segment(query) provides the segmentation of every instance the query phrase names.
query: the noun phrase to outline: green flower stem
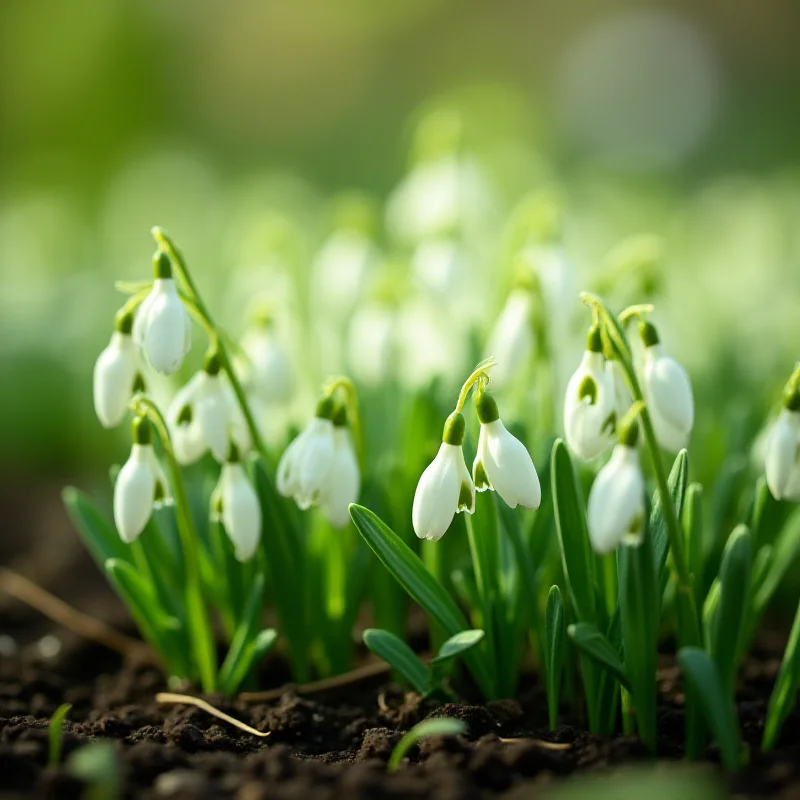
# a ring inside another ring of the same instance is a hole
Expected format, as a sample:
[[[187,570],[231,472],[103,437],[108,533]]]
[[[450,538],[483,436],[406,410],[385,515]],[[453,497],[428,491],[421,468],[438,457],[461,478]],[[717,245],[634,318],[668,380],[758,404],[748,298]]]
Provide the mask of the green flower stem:
[[[460,392],[455,409],[455,413],[461,413],[467,398],[472,387],[479,381],[488,381],[488,370],[497,363],[495,358],[492,356],[479,363],[464,383]]]
[[[161,413],[153,401],[142,395],[137,395],[130,403],[136,412],[145,415],[151,420],[159,435],[168,464],[173,495],[177,527],[184,556],[186,577],[186,602],[187,618],[194,659],[198,667],[203,691],[212,693],[216,688],[217,666],[213,634],[206,606],[202,595],[199,560],[197,546],[198,538],[191,515],[189,502],[180,466],[174,454],[167,425]]]
[[[202,299],[192,278],[183,256],[167,233],[161,228],[157,226],[152,229],[152,234],[158,245],[169,255],[177,269],[180,277],[192,297],[195,308],[205,320],[204,327],[214,333],[214,342],[217,346],[223,368],[227,375],[243,414],[255,448],[265,458],[267,454],[266,447],[246,398],[243,388],[235,372],[223,337],[219,335],[218,329]]]
[[[330,397],[339,389],[343,390],[347,399],[347,408],[348,422],[352,432],[355,448],[362,474],[365,468],[365,461],[362,428],[359,410],[357,389],[350,379],[344,376],[338,376],[330,381],[325,387],[325,394]]]
[[[684,608],[683,620],[688,624],[686,635],[693,641],[686,644],[695,644],[699,642],[699,621],[692,587],[693,583],[683,549],[682,527],[670,495],[665,468],[649,412],[635,370],[629,344],[620,323],[600,298],[588,293],[582,293],[581,298],[588,305],[599,310],[607,336],[621,365],[634,401],[645,403],[640,415],[645,440],[653,465],[670,543],[671,561],[679,599]]]

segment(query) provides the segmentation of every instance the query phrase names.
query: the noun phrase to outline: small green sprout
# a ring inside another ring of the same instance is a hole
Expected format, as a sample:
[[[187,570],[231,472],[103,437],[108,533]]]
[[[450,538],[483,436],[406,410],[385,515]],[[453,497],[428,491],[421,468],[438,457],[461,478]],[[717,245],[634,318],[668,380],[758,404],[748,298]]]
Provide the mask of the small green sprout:
[[[388,762],[387,768],[389,772],[394,772],[412,746],[425,738],[436,736],[455,736],[465,733],[467,728],[463,721],[452,718],[431,718],[417,724],[403,736],[394,749]]]
[[[72,708],[71,704],[63,704],[56,709],[51,719],[49,726],[49,743],[48,766],[55,766],[60,763],[62,754],[62,746],[63,742],[62,738],[63,726],[67,715]]]

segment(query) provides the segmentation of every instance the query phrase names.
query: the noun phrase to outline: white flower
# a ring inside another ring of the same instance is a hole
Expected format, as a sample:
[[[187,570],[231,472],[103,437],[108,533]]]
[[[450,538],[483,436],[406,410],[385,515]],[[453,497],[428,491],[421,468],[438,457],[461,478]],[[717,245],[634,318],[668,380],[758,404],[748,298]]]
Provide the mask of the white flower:
[[[694,402],[690,381],[684,368],[673,359],[664,353],[654,328],[649,322],[641,325],[642,337],[645,344],[644,362],[642,372],[642,388],[656,436],[661,446],[672,452],[677,452],[688,444],[694,421]]]
[[[765,462],[765,470],[768,487],[776,500],[800,501],[800,412],[783,408],[772,428],[767,443]]]
[[[600,554],[612,552],[619,544],[639,545],[644,534],[645,516],[645,485],[638,453],[634,447],[619,443],[615,446],[610,460],[599,472],[591,488],[588,504],[588,532],[593,549]]]
[[[590,460],[602,453],[613,441],[617,417],[613,377],[606,369],[597,330],[593,327],[590,331],[587,347],[580,364],[568,383],[564,406],[564,426],[568,447],[581,459]]]
[[[516,375],[523,373],[528,365],[534,345],[533,318],[533,298],[529,289],[518,287],[510,292],[494,326],[489,338],[486,350],[488,355],[495,356],[498,363],[492,374],[492,381],[498,385],[503,385]]]
[[[253,390],[260,400],[268,404],[287,404],[291,399],[295,390],[295,377],[291,360],[272,323],[262,321],[247,331],[242,339],[241,346],[246,358],[245,363],[241,365],[242,371]]]
[[[473,477],[476,489],[480,491],[491,489],[497,492],[511,509],[519,505],[533,509],[538,508],[541,502],[541,487],[536,470],[529,453],[522,443],[507,430],[500,419],[494,399],[484,391],[479,391],[475,399],[478,415],[481,425],[476,457],[473,464]]]
[[[300,434],[289,446],[279,462],[276,482],[279,493],[286,497],[293,497],[300,508],[304,510],[318,503],[327,484],[334,461],[335,448],[332,419],[332,401],[326,398],[318,404],[317,414]]]
[[[162,469],[156,458],[150,439],[149,423],[138,418],[134,423],[134,442],[130,456],[118,474],[114,489],[113,509],[115,522],[119,535],[124,542],[129,543],[135,540],[145,528],[155,506],[168,500],[167,482]]]
[[[112,335],[109,345],[99,355],[94,368],[93,384],[94,406],[99,420],[104,428],[115,428],[123,419],[128,408],[128,404],[138,385],[145,387],[140,373],[136,349],[129,331],[125,332],[117,330]]]
[[[197,372],[185,386],[176,394],[167,410],[166,418],[170,428],[176,458],[182,465],[193,463],[208,449],[219,462],[224,462],[227,456],[229,437],[232,426],[231,406],[219,373],[210,374],[204,369]]]
[[[171,276],[171,270],[168,257],[163,252],[156,260],[156,277],[151,291],[139,307],[134,326],[134,339],[144,350],[150,363],[156,371],[166,374],[171,374],[178,370],[191,346],[191,328],[189,315],[180,297],[175,283]]]
[[[338,528],[344,527],[350,522],[349,505],[358,501],[361,483],[361,478],[358,462],[349,431],[345,424],[335,424],[333,433],[334,441],[334,457],[327,483],[320,494],[319,503],[322,512],[331,525]]]
[[[616,418],[616,422],[621,421],[631,406],[633,401],[625,380],[624,372],[621,364],[617,359],[613,358],[606,361],[605,367],[606,371],[607,379],[613,392],[613,408]]]
[[[248,561],[254,554],[260,540],[262,523],[261,506],[256,492],[238,458],[238,452],[233,447],[230,454],[231,459],[223,464],[218,483],[212,495],[212,518],[219,518],[234,547],[236,559],[241,562]]]
[[[474,514],[475,504],[475,489],[464,458],[462,446],[465,426],[462,414],[453,414],[446,422],[442,443],[436,456],[420,477],[415,493],[412,510],[412,524],[418,538],[436,541],[447,531],[456,513],[462,511]]]

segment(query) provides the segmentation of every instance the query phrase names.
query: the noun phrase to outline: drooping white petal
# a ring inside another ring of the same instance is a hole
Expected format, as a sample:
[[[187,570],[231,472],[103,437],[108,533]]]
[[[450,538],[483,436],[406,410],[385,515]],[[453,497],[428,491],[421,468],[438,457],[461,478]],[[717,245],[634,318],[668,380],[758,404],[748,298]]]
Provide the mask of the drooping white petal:
[[[680,364],[664,353],[660,344],[646,347],[642,380],[644,394],[655,432],[660,444],[667,449],[674,452],[686,446],[690,436],[694,420],[694,401],[690,382],[687,373]]]
[[[94,407],[99,420],[105,429],[116,427],[124,418],[132,393],[138,369],[136,349],[131,336],[115,331],[112,335],[109,345],[101,352],[94,367],[93,384]]]
[[[195,373],[186,385],[180,388],[173,398],[169,405],[165,416],[169,429],[173,448],[176,458],[180,464],[187,465],[195,462],[202,456],[207,447],[198,422],[196,411],[197,398],[202,389],[205,382],[205,372],[201,370]],[[189,420],[184,419],[188,416]]]
[[[345,527],[350,521],[349,504],[357,502],[360,490],[361,480],[358,462],[349,431],[345,427],[335,426],[333,434],[335,447],[334,458],[327,487],[321,492],[319,503],[322,512],[331,525],[338,528]]]
[[[531,292],[522,288],[517,288],[511,291],[490,335],[486,350],[487,356],[495,356],[498,362],[492,373],[492,382],[498,386],[506,383],[516,375],[523,373],[529,362],[534,343],[533,323],[532,319],[533,307]]]
[[[191,333],[188,313],[179,296],[174,280],[170,278],[155,279],[151,295],[152,299],[140,312],[143,347],[150,363],[156,371],[166,374],[172,374],[180,367],[191,343]]]
[[[591,488],[588,505],[587,521],[590,540],[594,550],[601,554],[612,552],[620,544],[636,545],[640,543],[644,532],[645,496],[645,485],[637,450],[618,443],[614,450],[610,460],[599,472]]]
[[[223,384],[219,375],[210,375],[201,371],[202,382],[196,397],[194,412],[196,416],[199,430],[204,444],[218,461],[224,462],[228,453],[230,425],[230,407],[225,397]]]
[[[296,471],[297,489],[295,497],[298,506],[304,510],[317,503],[320,495],[329,478],[334,459],[334,450],[333,423],[328,419],[314,417],[307,427],[303,445],[295,457],[294,467]]]
[[[462,474],[460,464],[464,461],[462,447],[443,442],[436,456],[420,477],[415,493],[412,509],[412,524],[417,537],[421,539],[438,540],[447,531],[457,511],[462,485]]]
[[[541,502],[541,488],[538,476],[529,453],[522,443],[507,430],[501,420],[497,419],[492,422],[481,424],[477,453],[473,470],[477,478],[480,464],[491,486],[511,508],[521,505],[528,508],[538,508]]]
[[[632,397],[625,381],[624,372],[619,360],[613,359],[606,361],[606,371],[607,379],[613,391],[613,409],[616,415],[617,423],[623,418],[632,404]]]
[[[594,458],[604,451],[613,441],[615,407],[613,386],[610,375],[605,369],[603,354],[586,350],[580,365],[569,381],[565,395],[564,414],[564,425],[567,444],[571,451],[586,461]],[[593,382],[594,390],[593,395],[580,396],[582,387],[587,380]]]
[[[222,507],[221,520],[227,534],[233,544],[237,560],[243,562],[249,560],[254,554],[260,539],[262,522],[261,509],[257,494],[240,462],[228,462],[223,464],[217,494]]]
[[[121,539],[127,543],[134,541],[142,532],[151,516],[154,505],[157,476],[153,468],[153,453],[151,445],[134,444],[129,458],[120,470],[115,484],[113,506],[115,523]]]
[[[800,500],[800,413],[783,408],[769,435],[765,458],[765,468],[767,483],[772,495],[778,500],[784,499],[795,501]]]
[[[307,426],[289,445],[279,461],[276,478],[276,486],[279,493],[285,497],[294,497],[299,490],[299,485],[297,465],[299,455],[305,446],[306,436],[309,429]]]

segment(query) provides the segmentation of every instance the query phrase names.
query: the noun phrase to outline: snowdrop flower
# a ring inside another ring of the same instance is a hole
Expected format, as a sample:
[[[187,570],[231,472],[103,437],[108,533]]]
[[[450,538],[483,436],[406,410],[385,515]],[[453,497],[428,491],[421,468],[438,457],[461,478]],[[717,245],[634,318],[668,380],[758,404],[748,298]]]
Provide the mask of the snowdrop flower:
[[[526,287],[515,287],[509,294],[488,340],[487,353],[496,357],[498,364],[492,375],[493,382],[499,386],[505,384],[515,375],[522,374],[529,362],[535,341],[533,326],[534,300],[530,289]]]
[[[645,348],[642,372],[642,388],[657,439],[663,448],[676,453],[687,445],[694,422],[694,403],[690,381],[684,368],[672,358],[665,354],[654,326],[648,322],[641,322],[640,333]]]
[[[442,236],[427,239],[419,244],[412,255],[411,264],[412,271],[421,284],[429,291],[443,298],[451,297],[458,287],[465,274],[466,266],[464,254],[456,238]]]
[[[623,367],[616,358],[608,358],[605,365],[607,379],[613,393],[613,410],[617,421],[620,421],[632,404],[632,398],[626,383]]]
[[[228,441],[232,426],[231,406],[220,373],[221,364],[218,355],[212,354],[206,358],[206,363],[176,395],[167,410],[166,418],[170,429],[174,452],[179,463],[186,465],[195,462],[209,449],[217,461],[224,462],[228,449]]]
[[[610,553],[620,544],[634,546],[641,544],[644,535],[645,515],[645,484],[636,444],[638,433],[637,423],[635,419],[630,424],[622,426],[619,442],[614,448],[609,462],[599,471],[590,491],[587,519],[589,536],[593,549],[600,554]]]
[[[94,368],[93,384],[94,406],[99,420],[104,428],[115,428],[124,418],[131,397],[138,391],[143,391],[145,387],[143,378],[139,368],[138,357],[131,333],[133,321],[133,313],[126,313],[118,319],[109,344],[100,354]]]
[[[133,330],[135,340],[144,350],[150,363],[156,371],[165,374],[172,374],[178,370],[191,346],[191,329],[189,315],[178,293],[177,287],[172,277],[172,269],[167,253],[161,252],[154,261],[154,270],[155,278],[152,290],[139,307]]]
[[[522,443],[507,430],[500,419],[496,401],[485,390],[479,389],[475,396],[476,411],[481,424],[477,453],[473,466],[473,476],[475,487],[478,491],[495,490],[511,509],[519,505],[533,509],[538,508],[541,501],[541,489],[539,479],[530,455]]]
[[[113,509],[115,522],[119,535],[124,542],[130,543],[138,537],[145,528],[154,508],[168,501],[168,491],[166,479],[162,469],[156,458],[152,444],[152,430],[148,421],[142,417],[137,417],[133,423],[133,444],[130,457],[118,474],[114,489]]]
[[[589,460],[599,455],[612,443],[617,417],[613,377],[606,369],[600,332],[598,326],[593,326],[588,332],[586,348],[581,363],[569,381],[565,397],[564,412],[564,428],[568,446],[580,459]]]
[[[293,397],[295,389],[295,376],[291,360],[275,329],[274,321],[267,316],[262,316],[244,335],[241,342],[241,347],[246,359],[244,364],[240,364],[241,371],[245,374],[248,383],[258,398],[265,403],[285,405]]]
[[[445,424],[440,448],[432,463],[425,469],[417,485],[412,508],[412,524],[418,538],[438,541],[447,530],[457,512],[466,511],[472,515],[475,508],[475,489],[465,461],[462,448],[465,430],[465,422],[462,414],[455,412],[448,417]]]
[[[800,391],[793,388],[790,382],[786,395],[784,406],[770,432],[766,447],[765,470],[768,487],[776,500],[800,501]]]
[[[350,521],[349,505],[358,501],[361,483],[359,466],[348,425],[345,407],[341,406],[337,409],[333,422],[334,454],[329,476],[326,485],[320,494],[319,503],[322,512],[331,525],[337,528],[345,527]]]
[[[221,521],[224,528],[234,547],[236,560],[246,562],[253,556],[260,540],[262,523],[261,507],[258,496],[239,459],[239,450],[232,441],[227,459],[222,467],[220,477],[211,499],[212,519]]]
[[[276,481],[279,493],[285,497],[293,497],[300,508],[305,510],[318,503],[328,484],[335,457],[335,447],[333,419],[334,413],[334,401],[328,396],[319,401],[315,415],[298,437],[292,441],[279,462]]]

